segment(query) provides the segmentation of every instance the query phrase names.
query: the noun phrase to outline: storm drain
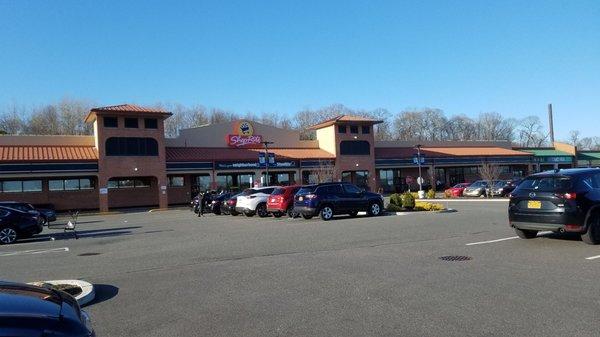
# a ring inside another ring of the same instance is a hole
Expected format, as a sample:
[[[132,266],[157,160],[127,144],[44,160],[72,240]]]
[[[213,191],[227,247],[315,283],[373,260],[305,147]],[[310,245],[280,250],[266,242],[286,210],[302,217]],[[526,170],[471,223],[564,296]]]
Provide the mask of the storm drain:
[[[439,257],[440,260],[447,261],[452,261],[456,262],[461,261],[467,261],[472,260],[472,257],[468,256],[461,256],[455,255],[452,255],[448,256],[443,256]]]
[[[102,253],[94,252],[85,252],[87,253],[78,254],[78,256],[92,256],[99,255]]]

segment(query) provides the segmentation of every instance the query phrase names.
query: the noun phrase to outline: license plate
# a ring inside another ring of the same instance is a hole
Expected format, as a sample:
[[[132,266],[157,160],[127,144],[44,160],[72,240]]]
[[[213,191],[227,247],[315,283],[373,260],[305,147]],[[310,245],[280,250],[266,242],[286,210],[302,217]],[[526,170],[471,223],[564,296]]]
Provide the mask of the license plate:
[[[541,209],[541,201],[528,201],[527,206],[527,208],[532,209]]]
[[[303,197],[301,195],[298,199],[299,201],[303,201]]]

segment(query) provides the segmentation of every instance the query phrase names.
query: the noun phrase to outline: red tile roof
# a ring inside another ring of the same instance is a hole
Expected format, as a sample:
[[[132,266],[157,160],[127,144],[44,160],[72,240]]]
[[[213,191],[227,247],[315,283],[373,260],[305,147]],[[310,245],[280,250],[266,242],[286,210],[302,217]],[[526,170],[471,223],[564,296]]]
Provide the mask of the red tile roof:
[[[14,146],[0,146],[0,162],[35,162],[80,161],[98,161],[98,155],[95,147],[89,146]]]
[[[171,115],[172,113],[161,109],[155,108],[144,107],[136,105],[130,104],[122,104],[120,105],[109,106],[94,108],[91,109],[85,120],[86,122],[90,122],[94,120],[96,114],[105,112],[110,113],[120,114],[125,113],[137,113],[152,114],[167,115]]]
[[[532,154],[528,153],[499,147],[421,147],[421,153],[429,157],[442,157],[465,156],[529,156]],[[378,159],[391,158],[411,158],[418,152],[413,148],[387,148],[375,148],[375,157]]]
[[[310,127],[309,129],[318,129],[322,128],[342,122],[355,122],[363,124],[378,124],[384,122],[382,121],[364,117],[360,116],[344,115],[339,115],[335,117],[317,124]]]
[[[192,147],[166,147],[166,157],[168,162],[205,161],[226,161],[249,160],[257,160],[259,152],[265,151],[262,149],[211,148]],[[286,159],[331,159],[335,157],[331,154],[321,149],[293,148],[274,148],[269,150],[270,153],[274,153],[277,158]]]

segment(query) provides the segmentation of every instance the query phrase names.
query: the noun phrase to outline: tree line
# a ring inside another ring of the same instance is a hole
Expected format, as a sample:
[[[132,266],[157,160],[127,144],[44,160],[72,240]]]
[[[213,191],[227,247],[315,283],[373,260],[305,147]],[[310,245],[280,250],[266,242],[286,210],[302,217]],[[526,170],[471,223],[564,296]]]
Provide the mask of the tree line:
[[[384,121],[374,127],[376,140],[455,141],[494,140],[508,140],[519,146],[526,147],[537,147],[550,146],[549,133],[538,116],[528,116],[521,119],[507,118],[496,112],[484,112],[475,117],[459,114],[448,116],[441,109],[429,108],[408,109],[394,113],[382,107],[370,110],[350,108],[341,104],[336,104],[316,109],[303,109],[290,116],[275,112],[265,112],[259,113],[249,112],[242,114],[218,108],[211,108],[200,105],[186,105],[178,103],[155,103],[152,107],[164,109],[174,114],[165,121],[165,136],[176,137],[180,129],[189,128],[236,120],[241,118],[272,126],[293,130],[300,130],[302,139],[314,139],[314,132],[306,129],[310,126],[342,114],[356,115]],[[70,98],[64,98],[57,102],[33,107],[15,104],[10,104],[0,108],[0,134],[75,135],[92,135],[92,126],[84,122],[84,118],[92,107],[97,105],[90,101]],[[565,141],[583,150],[600,150],[600,137],[581,137],[580,132],[574,129]]]

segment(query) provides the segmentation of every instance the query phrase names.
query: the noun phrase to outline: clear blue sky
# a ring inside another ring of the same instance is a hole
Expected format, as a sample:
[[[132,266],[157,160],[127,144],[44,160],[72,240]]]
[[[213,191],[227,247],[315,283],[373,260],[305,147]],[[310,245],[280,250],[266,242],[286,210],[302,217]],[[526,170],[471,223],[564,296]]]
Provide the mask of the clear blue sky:
[[[12,103],[37,104],[56,101],[65,96],[90,99],[104,106],[126,102],[150,104],[160,101],[221,107],[241,113],[271,111],[289,114],[303,108],[316,108],[334,103],[365,109],[384,107],[394,112],[413,107],[433,107],[443,109],[448,115],[460,113],[475,116],[480,112],[493,111],[516,117],[534,114],[546,119],[546,104],[554,103],[558,136],[564,138],[570,129],[580,129],[585,136],[600,135],[600,1],[217,1],[65,1],[0,0],[0,105]]]

